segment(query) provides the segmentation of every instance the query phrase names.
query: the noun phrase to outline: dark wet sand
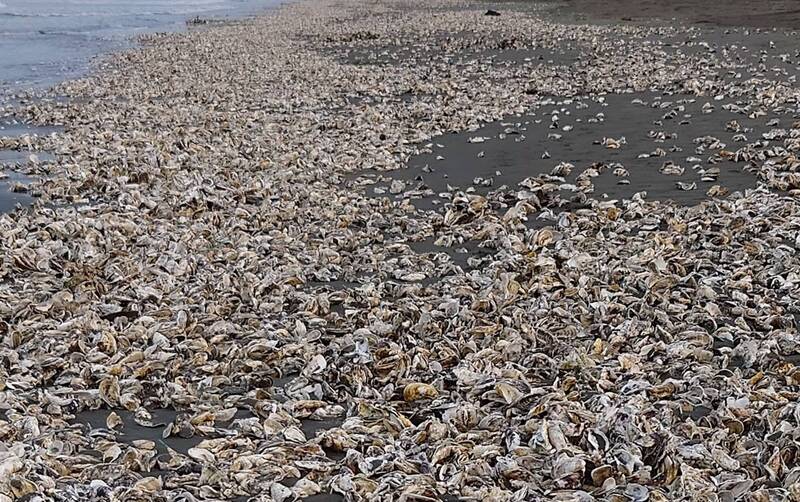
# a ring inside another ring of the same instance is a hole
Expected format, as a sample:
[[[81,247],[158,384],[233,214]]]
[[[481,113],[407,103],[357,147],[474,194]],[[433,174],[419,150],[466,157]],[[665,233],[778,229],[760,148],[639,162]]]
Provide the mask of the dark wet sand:
[[[766,116],[755,119],[725,110],[713,98],[684,95],[664,95],[649,92],[611,95],[587,99],[571,99],[557,98],[545,100],[538,109],[522,116],[510,116],[474,131],[443,135],[432,140],[429,151],[411,158],[406,169],[385,173],[382,181],[367,188],[367,192],[398,198],[407,197],[416,192],[429,194],[413,201],[421,209],[439,209],[447,203],[447,194],[455,188],[484,194],[505,186],[513,188],[526,178],[547,174],[560,163],[567,162],[575,166],[562,183],[574,184],[577,175],[592,164],[599,163],[607,166],[600,176],[593,178],[595,190],[592,196],[600,200],[629,198],[642,191],[650,200],[671,200],[684,205],[693,205],[709,198],[706,192],[713,185],[719,185],[733,192],[757,187],[756,176],[744,170],[745,165],[720,158],[718,154],[723,150],[734,151],[742,145],[745,137],[751,141],[769,129],[766,124],[771,120],[791,122],[791,116]],[[681,167],[683,174],[664,174],[661,168],[669,161]],[[390,180],[401,180],[405,185],[402,193],[390,194]],[[624,142],[618,149],[607,148],[601,144],[605,137]],[[703,148],[703,137],[713,137],[721,142],[715,147]],[[719,175],[712,180],[703,180],[704,172],[710,169],[719,170]],[[726,124],[735,119],[741,127],[739,131],[726,130]],[[630,173],[626,176],[614,176],[614,167],[623,167]],[[681,190],[679,183],[693,185],[692,190]]]
[[[578,19],[592,20],[654,22],[667,21],[675,19],[690,24],[710,24],[724,26],[742,26],[767,29],[776,28],[800,29],[800,3],[795,0],[764,0],[760,1],[742,0],[715,0],[711,1],[697,0],[563,0],[557,4],[562,12],[574,14]]]
[[[122,443],[133,445],[135,441],[146,440],[155,442],[155,455],[164,456],[170,448],[183,455],[188,455],[189,450],[197,446],[205,439],[210,439],[223,436],[224,429],[231,426],[232,422],[223,422],[216,424],[218,433],[207,436],[183,430],[180,435],[171,434],[166,438],[164,432],[168,424],[180,422],[179,412],[171,409],[151,409],[152,420],[148,423],[137,423],[132,413],[125,410],[115,410],[122,420],[123,426],[116,432],[107,429],[106,420],[111,410],[105,409],[86,410],[78,414],[72,423],[83,425],[85,433],[100,440],[110,436]],[[310,438],[332,428],[341,426],[343,419],[301,420],[300,428],[305,435]],[[142,476],[160,476],[167,483],[171,478],[186,473],[173,470],[160,469],[157,461],[148,472],[141,473]],[[345,499],[338,494],[322,493],[302,500],[322,502],[337,502]],[[282,388],[290,383],[296,375],[274,380],[277,400],[283,401]],[[256,417],[251,411],[245,408],[240,408],[232,420],[246,419]],[[323,448],[330,459],[339,461],[345,457],[343,453]],[[286,478],[280,482],[291,488],[298,479]],[[190,463],[185,469],[199,472],[199,466]],[[235,500],[247,501],[250,497],[240,497]],[[184,413],[184,420],[189,416]]]

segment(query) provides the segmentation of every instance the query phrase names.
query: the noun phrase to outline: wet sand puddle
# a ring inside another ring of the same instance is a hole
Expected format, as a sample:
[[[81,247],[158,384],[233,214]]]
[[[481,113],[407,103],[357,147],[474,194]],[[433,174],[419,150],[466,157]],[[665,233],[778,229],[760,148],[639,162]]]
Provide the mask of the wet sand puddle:
[[[274,401],[260,404],[258,414],[254,413],[254,408],[241,404],[213,413],[182,412],[163,408],[141,409],[136,412],[104,409],[88,410],[78,413],[72,421],[73,425],[84,432],[86,440],[85,449],[78,451],[87,462],[96,464],[97,474],[101,473],[107,463],[121,458],[132,466],[132,470],[138,472],[139,483],[159,483],[165,487],[179,487],[189,479],[206,479],[216,471],[215,462],[229,462],[240,469],[246,469],[248,453],[243,451],[240,459],[230,458],[215,460],[209,450],[220,451],[210,446],[230,438],[254,436],[260,438],[273,433],[275,449],[285,441],[314,444],[313,438],[318,437],[318,461],[309,463],[309,472],[303,472],[293,469],[285,470],[277,455],[274,462],[260,467],[263,473],[262,480],[268,482],[270,493],[302,500],[325,502],[344,500],[341,495],[333,493],[305,496],[304,476],[319,468],[331,468],[345,457],[343,453],[327,446],[325,434],[343,425],[343,418],[315,418],[312,401],[299,400],[295,397],[307,391],[308,380],[297,375],[273,379],[269,392]],[[306,419],[299,419],[296,425],[271,424],[272,429],[265,430],[262,421],[270,422],[271,411],[286,406],[298,417],[297,408],[311,404]],[[231,500],[250,500],[248,496],[235,496]],[[268,454],[268,451],[252,451],[251,455]],[[261,491],[254,491],[252,497],[261,495]],[[237,395],[234,388],[230,395]]]
[[[38,176],[34,174],[26,174],[20,171],[29,166],[37,166],[41,163],[48,163],[54,161],[55,157],[47,152],[42,152],[7,150],[0,150],[0,213],[8,212],[20,207],[30,206],[35,200],[36,194],[30,187],[37,181]]]
[[[23,174],[12,171],[6,170],[2,167],[5,163],[2,158],[2,152],[0,152],[0,168],[4,169],[0,171],[0,213],[8,212],[20,207],[25,207],[31,205],[35,199],[29,192],[29,184],[35,180]]]
[[[458,239],[445,234],[426,236],[419,240],[404,240],[385,243],[383,250],[384,258],[375,273],[364,273],[364,266],[355,263],[346,267],[346,275],[351,276],[352,280],[343,279],[332,277],[327,280],[321,279],[310,280],[299,287],[303,290],[325,295],[325,313],[333,312],[343,317],[347,311],[363,307],[365,303],[360,297],[363,287],[367,290],[377,289],[383,297],[398,298],[408,295],[424,295],[426,288],[437,285],[451,276],[480,270],[482,263],[492,257],[496,251],[494,243],[490,240],[483,242],[479,241]]]
[[[61,126],[42,126],[31,124],[21,120],[9,117],[4,118],[0,118],[0,137],[12,138],[26,136],[46,136],[55,133],[60,133],[65,129]]]
[[[53,162],[56,158],[51,152],[32,150],[28,148],[12,149],[3,149],[0,143],[0,213],[11,211],[19,207],[27,207],[34,203],[35,198],[30,189],[31,183],[36,182],[37,176],[26,174],[30,170],[35,171],[40,164]],[[0,139],[11,140],[28,140],[24,144],[30,145],[30,141],[45,136],[63,131],[63,127],[55,126],[36,126],[10,117],[0,118]]]

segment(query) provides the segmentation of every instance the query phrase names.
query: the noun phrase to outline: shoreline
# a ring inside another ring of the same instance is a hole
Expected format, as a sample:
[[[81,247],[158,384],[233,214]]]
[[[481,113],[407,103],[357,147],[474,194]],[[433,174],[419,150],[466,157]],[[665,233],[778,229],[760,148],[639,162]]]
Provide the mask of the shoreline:
[[[194,26],[191,22],[195,18],[202,21],[226,21],[266,14],[276,5],[267,4],[257,8],[247,6],[225,10],[216,9],[172,14],[168,12],[154,13],[158,20],[146,19],[140,21],[151,25],[126,27],[125,23],[133,23],[125,17],[135,17],[135,12],[116,14],[119,19],[114,17],[114,12],[101,10],[107,5],[100,3],[96,13],[79,12],[73,13],[69,9],[58,13],[17,12],[9,16],[0,9],[0,16],[5,15],[31,25],[29,29],[43,37],[53,37],[52,47],[43,46],[37,60],[28,54],[28,60],[17,61],[5,69],[12,73],[17,66],[31,66],[30,74],[17,81],[0,80],[0,105],[14,104],[15,100],[49,96],[51,89],[66,81],[78,79],[96,70],[97,63],[112,54],[136,47],[140,38],[164,32],[182,32]],[[65,53],[62,61],[47,74],[36,73],[33,69],[42,66],[54,66],[53,62],[48,62],[49,53],[67,49],[56,45],[70,42],[56,39],[60,34],[84,37],[71,43],[76,46],[68,48],[73,52]],[[61,27],[61,31],[54,30],[48,25],[38,28],[34,20],[39,19],[46,20],[53,18],[70,20],[74,18],[95,20],[96,28],[89,20],[75,26]],[[115,19],[122,24],[107,27],[108,34],[103,35],[103,24],[106,18]],[[8,37],[22,37],[27,34],[24,30],[7,32]],[[42,42],[36,38],[21,42],[38,47]],[[46,2],[33,8],[49,8]],[[8,9],[21,8],[12,4]],[[6,50],[13,51],[13,45]]]
[[[572,24],[551,19],[549,8],[526,2],[493,4],[445,0],[315,1],[284,4],[266,15],[151,38],[135,48],[108,56],[96,72],[58,86],[66,100],[31,103],[24,110],[36,122],[68,125],[55,135],[3,141],[0,147],[56,152],[35,168],[38,197],[28,210],[0,214],[0,347],[6,364],[0,372],[0,439],[10,447],[0,457],[0,496],[143,500],[187,494],[198,500],[334,500],[398,498],[429,500],[666,500],[756,493],[765,500],[800,488],[778,445],[791,442],[799,355],[800,177],[795,153],[800,147],[797,40],[783,34],[664,25]]]

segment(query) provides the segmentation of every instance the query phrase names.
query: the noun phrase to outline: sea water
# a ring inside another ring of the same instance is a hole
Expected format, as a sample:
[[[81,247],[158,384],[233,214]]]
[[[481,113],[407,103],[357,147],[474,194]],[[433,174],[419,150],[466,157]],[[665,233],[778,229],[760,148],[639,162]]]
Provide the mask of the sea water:
[[[85,71],[92,57],[102,53],[126,47],[138,35],[147,33],[183,30],[187,20],[195,17],[208,18],[240,17],[258,13],[280,4],[278,0],[0,0],[0,96],[21,89],[46,88],[62,80],[77,76]]]

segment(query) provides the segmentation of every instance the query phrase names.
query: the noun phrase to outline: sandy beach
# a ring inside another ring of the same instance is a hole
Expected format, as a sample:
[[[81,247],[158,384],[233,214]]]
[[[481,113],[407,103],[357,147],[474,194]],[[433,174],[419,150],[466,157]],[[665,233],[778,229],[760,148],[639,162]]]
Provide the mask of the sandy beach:
[[[472,2],[461,0],[299,0],[259,17],[193,24],[185,33],[147,34],[136,47],[103,59],[89,76],[58,85],[44,98],[24,97],[3,107],[0,157],[14,196],[0,217],[0,500],[470,501],[767,501],[800,498],[797,433],[800,350],[800,135],[799,48],[789,7],[768,2],[770,15],[747,15],[735,0],[720,14],[694,3],[556,2]]]

